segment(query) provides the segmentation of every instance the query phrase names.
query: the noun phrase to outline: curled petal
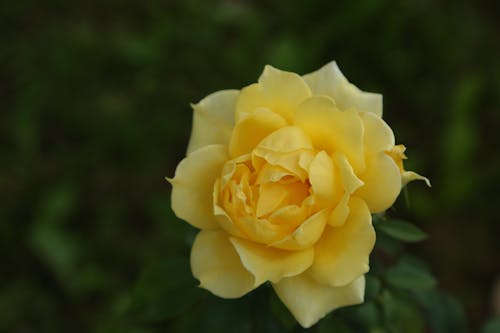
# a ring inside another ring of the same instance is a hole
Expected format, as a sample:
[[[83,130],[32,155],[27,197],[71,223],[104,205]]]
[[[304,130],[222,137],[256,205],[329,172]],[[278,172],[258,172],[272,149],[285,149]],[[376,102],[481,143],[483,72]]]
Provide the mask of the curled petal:
[[[268,245],[276,242],[281,239],[292,231],[294,226],[285,224],[277,224],[271,223],[268,219],[264,218],[259,218],[251,216],[243,216],[239,217],[233,217],[233,221],[238,227],[249,239],[259,243]]]
[[[428,187],[431,187],[431,184],[429,179],[416,173],[412,171],[404,171],[402,174],[402,186],[404,186],[408,183],[415,180],[421,180],[425,182]]]
[[[341,191],[339,187],[340,183],[336,176],[336,172],[333,161],[325,151],[320,151],[314,158],[309,165],[309,179],[312,191],[316,197],[316,200],[325,206],[334,204],[339,201]]]
[[[287,251],[273,248],[246,240],[239,238],[232,237],[230,240],[239,255],[244,266],[248,271],[252,273],[255,279],[256,287],[266,281],[277,282],[286,277],[294,276],[303,272],[312,264],[314,255],[314,250],[310,248],[300,251]]]
[[[278,296],[304,329],[309,328],[334,309],[344,306],[359,304],[364,301],[365,279],[363,275],[345,286],[339,287],[333,287],[319,283],[306,273],[283,279],[279,282],[273,285]]]
[[[274,166],[278,166],[291,172],[304,182],[307,176],[307,171],[302,167],[312,152],[313,147],[309,138],[300,128],[293,126],[288,126],[280,129],[274,132],[261,141],[257,147],[253,152],[253,164],[256,169],[260,169],[266,162]]]
[[[291,250],[298,250],[308,248],[312,246],[320,239],[328,219],[329,210],[325,209],[311,216],[305,221],[291,234],[277,242],[270,244],[270,246],[282,249]]]
[[[339,108],[344,110],[351,108],[364,112],[370,112],[382,118],[382,95],[374,93],[366,92],[362,91],[348,81],[338,67],[334,60],[320,69],[304,76],[303,77],[311,89],[314,95],[326,95],[334,99]]]
[[[342,185],[345,191],[345,193],[350,194],[363,185],[363,181],[358,178],[355,173],[349,162],[344,154],[340,152],[336,152],[333,154],[333,158],[338,168],[339,168],[342,181]]]
[[[300,128],[295,126],[287,126],[289,127],[284,127],[274,132],[259,143],[256,150],[271,151],[273,152],[286,153],[297,151],[303,149],[312,149],[313,147],[312,143],[310,139],[306,133]]]
[[[202,230],[197,236],[192,247],[191,258],[191,267],[194,277],[200,281],[200,287],[205,288],[217,296],[225,298],[237,298],[242,296],[256,287],[255,280],[252,274],[245,269],[238,254],[229,240],[228,236],[225,232],[221,231]]]
[[[279,209],[279,208],[290,205],[299,205],[309,194],[307,185],[300,182],[295,182],[290,184],[274,183],[267,183],[260,186],[260,193],[256,209],[257,218],[269,214],[271,214]]]
[[[288,170],[278,165],[264,164],[260,170],[256,179],[255,183],[260,185],[271,182],[278,182],[287,183],[287,178],[291,181],[295,181],[295,174]]]
[[[348,205],[350,197],[350,194],[346,192],[340,201],[337,205],[332,211],[328,220],[328,224],[333,227],[338,227],[342,226],[345,222],[349,214],[350,210],[349,206]]]
[[[177,216],[194,226],[201,229],[217,229],[218,225],[214,217],[213,210],[213,197],[214,185],[222,167],[227,158],[226,146],[221,145],[210,145],[201,148],[191,153],[178,164],[174,178],[169,180],[172,185],[172,191],[171,195],[172,209]]]
[[[375,233],[371,221],[371,215],[364,201],[355,197],[351,197],[349,204],[350,212],[346,222],[340,227],[327,227],[322,236],[315,246],[315,260],[311,268],[311,275],[320,283],[335,286],[344,286],[369,271],[369,256],[375,242]]]
[[[213,144],[221,144],[228,145],[235,119],[235,109],[236,101],[239,91],[237,90],[223,90],[214,93],[206,97],[197,104],[191,106],[194,108],[193,119],[193,124],[187,152],[188,154],[201,147]]]
[[[247,237],[233,221],[226,211],[218,205],[214,203],[214,213],[216,220],[221,228],[231,235],[239,237]]]
[[[297,227],[305,221],[308,215],[309,208],[305,205],[289,205],[281,208],[273,212],[269,217],[269,221],[274,224],[284,224],[288,225],[292,227]]]
[[[287,122],[282,117],[268,109],[261,108],[254,110],[256,111],[237,123],[232,132],[229,147],[230,156],[234,158],[235,157],[249,153],[254,149],[261,140],[276,130],[287,125]]]
[[[414,180],[422,180],[427,184],[430,188],[431,186],[429,179],[416,173],[412,171],[406,171],[404,168],[403,161],[407,158],[405,154],[406,148],[404,145],[398,145],[393,147],[389,151],[388,149],[387,153],[394,161],[397,165],[401,173],[402,179],[402,186],[404,186],[408,183]]]

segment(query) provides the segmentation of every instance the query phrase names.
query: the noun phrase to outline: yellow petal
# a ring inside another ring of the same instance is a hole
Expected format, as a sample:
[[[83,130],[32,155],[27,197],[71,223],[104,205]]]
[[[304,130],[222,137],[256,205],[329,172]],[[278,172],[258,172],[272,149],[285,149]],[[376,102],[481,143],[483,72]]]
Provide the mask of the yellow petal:
[[[399,169],[401,173],[402,179],[402,186],[404,186],[408,183],[414,180],[423,180],[427,185],[427,186],[431,187],[430,180],[425,177],[418,174],[412,171],[407,171],[404,169],[403,160],[407,159],[405,154],[406,148],[404,145],[396,145],[386,152],[395,162]]]
[[[224,165],[221,172],[221,188],[225,187],[227,184],[231,179],[236,171],[239,164],[250,164],[251,162],[251,156],[252,155],[248,154],[247,155],[243,155],[231,160],[227,161]]]
[[[314,95],[326,95],[334,99],[339,108],[343,110],[351,108],[364,112],[371,112],[382,118],[382,95],[374,93],[366,92],[362,91],[348,81],[338,67],[334,60],[320,69],[304,76],[303,77]]]
[[[249,237],[244,233],[240,230],[240,229],[233,221],[229,215],[219,206],[215,206],[214,209],[214,213],[217,221],[220,227],[225,230],[228,234],[239,237],[245,237],[243,238]]]
[[[342,226],[345,222],[349,214],[350,210],[348,205],[350,197],[350,194],[346,192],[339,203],[337,205],[332,211],[328,220],[328,224],[333,227],[337,227]]]
[[[192,106],[194,110],[193,117],[193,124],[187,152],[189,153],[201,147],[212,144],[221,144],[228,145],[232,129],[234,125],[236,100],[239,93],[239,90],[222,90],[214,93],[206,97],[197,104]]]
[[[290,184],[272,183],[267,183],[260,186],[260,194],[257,204],[257,208],[256,212],[258,218],[271,213],[284,206],[289,205],[300,205],[305,198],[309,195],[309,189],[306,184],[299,182],[295,182]]]
[[[307,178],[308,172],[302,167],[305,161],[307,156],[312,153],[312,143],[306,134],[298,127],[291,126],[284,127],[274,132],[261,141],[257,147],[253,152],[253,160],[254,166],[257,170],[264,165],[263,161],[275,166],[279,166],[291,172],[303,181]]]
[[[222,167],[227,158],[226,146],[220,145],[209,145],[194,151],[181,161],[177,167],[174,178],[170,180],[172,186],[171,201],[173,210],[177,216],[194,226],[201,229],[212,229],[219,228],[213,213],[213,198],[214,184],[220,173]]]
[[[341,193],[339,186],[339,179],[336,179],[334,164],[331,158],[325,151],[321,151],[314,157],[309,166],[309,179],[313,193],[316,197],[317,202],[324,206],[332,205],[339,201]]]
[[[267,219],[273,224],[285,224],[290,226],[294,228],[299,226],[301,224],[307,219],[308,213],[308,207],[305,205],[288,205],[278,209],[271,214]]]
[[[257,217],[261,217],[270,213],[278,208],[285,201],[288,194],[287,186],[282,184],[276,183],[267,183],[260,186],[260,193],[257,205],[256,211]]]
[[[342,182],[342,186],[346,193],[350,194],[363,185],[363,181],[358,178],[355,173],[347,158],[342,152],[336,152],[332,155],[336,165],[340,171]]]
[[[256,179],[255,184],[259,185],[271,182],[277,182],[286,183],[293,182],[297,179],[293,173],[287,170],[282,167],[275,165],[268,164],[264,164],[260,170]]]
[[[363,125],[357,111],[353,110],[340,111],[328,97],[322,96],[315,96],[302,103],[295,114],[294,123],[305,131],[311,139],[315,147],[320,150],[325,150],[330,154],[339,151],[345,154],[356,173],[363,172],[365,167],[364,161],[363,138]]]
[[[416,173],[412,171],[404,171],[402,174],[402,186],[404,186],[408,183],[415,180],[423,180],[429,188],[430,186],[431,188],[431,184],[429,179]]]
[[[311,248],[301,251],[286,251],[272,248],[239,238],[232,237],[230,240],[239,255],[244,266],[247,270],[254,275],[256,287],[266,281],[277,282],[286,277],[294,276],[303,272],[312,264],[315,251]]]
[[[255,148],[260,141],[270,134],[278,129],[287,125],[287,122],[282,117],[268,109],[259,108],[253,113],[236,124],[232,133],[229,146],[229,151],[232,158],[249,153]]]
[[[251,216],[245,215],[247,216],[234,217],[233,221],[244,234],[247,235],[247,238],[255,242],[268,245],[276,242],[284,237],[293,230],[293,226],[285,224],[273,224],[268,219]]]
[[[240,122],[240,121],[254,113],[256,109],[267,108],[271,108],[272,105],[267,95],[263,92],[261,84],[255,83],[242,89],[237,99],[236,104],[236,123]]]
[[[315,259],[310,271],[312,276],[320,283],[335,286],[344,286],[369,271],[369,256],[375,242],[375,233],[371,221],[371,215],[366,204],[360,199],[352,196],[349,205],[350,213],[345,223],[340,227],[327,227],[322,236],[315,246]]]
[[[270,66],[266,66],[257,83],[244,88],[238,98],[236,105],[236,119],[239,121],[250,115],[258,108],[268,108],[272,111],[280,115],[288,121],[291,120],[292,114],[298,105],[305,99],[311,96],[310,89],[300,76],[294,73],[279,70]]]
[[[337,308],[361,303],[364,301],[365,281],[364,275],[358,278],[347,285],[340,287],[334,287],[320,284],[317,282],[305,272],[305,273],[292,277],[282,279],[281,281],[273,285],[278,296],[300,324],[303,328],[309,328],[330,312]]]
[[[282,71],[271,66],[267,65],[264,70],[259,79],[259,83],[272,104],[272,110],[282,116],[289,121],[291,120],[293,112],[300,103],[311,96],[310,89],[300,76],[291,72]]]
[[[383,151],[388,151],[392,149],[395,144],[395,140],[394,135],[392,130],[383,119],[379,117],[372,113],[361,113],[360,115],[365,129],[364,134],[365,153],[368,155],[377,153]]]
[[[371,212],[376,213],[386,210],[393,204],[400,192],[402,185],[401,175],[399,168],[391,157],[382,152],[372,156],[372,157],[367,160],[367,171],[360,177],[365,184],[356,191],[355,195],[365,200]]]
[[[274,152],[285,153],[297,151],[303,149],[312,149],[313,147],[312,143],[310,139],[307,135],[301,128],[294,126],[287,126],[289,127],[284,127],[274,132],[259,143],[256,150],[272,151]]]
[[[325,209],[313,215],[301,224],[292,234],[287,236],[281,240],[270,245],[270,246],[287,250],[298,250],[308,248],[312,246],[320,239],[328,219],[329,213],[329,209]]]
[[[252,274],[245,269],[236,251],[230,242],[227,234],[222,231],[216,231],[202,230],[197,236],[194,242],[191,253],[191,267],[194,277],[200,281],[200,287],[205,288],[217,296],[225,298],[237,298],[242,296],[256,287],[255,280]]]

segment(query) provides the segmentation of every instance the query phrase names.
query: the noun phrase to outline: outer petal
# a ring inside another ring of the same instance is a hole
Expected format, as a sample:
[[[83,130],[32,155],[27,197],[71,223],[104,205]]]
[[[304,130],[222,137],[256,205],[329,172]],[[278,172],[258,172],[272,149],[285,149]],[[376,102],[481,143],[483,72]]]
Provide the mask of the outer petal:
[[[187,152],[189,153],[201,147],[212,144],[228,144],[232,129],[234,125],[236,98],[240,92],[237,90],[222,90],[209,95],[198,103],[192,106],[194,110],[193,117],[193,124]]]
[[[393,204],[400,192],[402,185],[402,181],[400,171],[393,159],[385,153],[381,152],[368,159],[367,164],[367,170],[360,178],[364,181],[365,185],[359,188],[354,194],[364,199],[372,213],[377,213],[386,210]]]
[[[251,273],[244,268],[238,255],[231,243],[226,233],[222,231],[216,231],[202,230],[197,236],[192,247],[191,258],[191,267],[193,274],[200,282],[200,287],[207,289],[217,296],[225,298],[237,298],[242,296],[256,287],[255,280]]]
[[[375,243],[375,232],[371,223],[371,215],[364,201],[358,198],[352,197],[349,204],[350,212],[349,217],[342,227],[335,228],[329,227],[325,230],[322,237],[315,246],[315,260],[311,268],[311,274],[318,282],[334,286],[344,286],[369,271],[369,255]]]
[[[369,155],[377,153],[383,151],[389,151],[393,148],[395,144],[395,140],[394,135],[392,130],[383,119],[379,117],[372,113],[361,113],[360,115],[363,122],[364,128],[364,136],[365,154]]]
[[[237,99],[236,104],[236,113],[235,117],[237,122],[238,122],[252,114],[256,110],[262,108],[269,108],[273,106],[268,96],[263,92],[262,87],[259,83],[254,83],[242,89],[240,94]]]
[[[278,296],[291,312],[303,328],[309,328],[331,311],[340,307],[362,303],[364,301],[365,279],[363,275],[347,285],[340,287],[333,287],[326,285],[319,284],[311,277],[306,272],[300,275],[283,279],[279,282],[273,285]]]
[[[306,249],[302,251],[288,251],[271,248],[261,244],[256,243],[239,238],[232,237],[230,240],[240,257],[245,268],[254,275],[256,287],[266,281],[277,282],[283,278],[297,275],[305,271],[312,264],[314,256],[314,252],[313,248]]]
[[[337,151],[343,152],[348,158],[354,170],[358,173],[363,172],[365,167],[364,155],[363,130],[364,130],[362,122],[357,111],[353,110],[339,111],[331,99],[325,96],[315,96],[302,103],[294,116],[294,122],[308,134],[316,148],[325,150],[330,154]]]
[[[348,81],[338,67],[334,60],[320,69],[304,76],[303,77],[311,89],[314,95],[327,95],[333,98],[340,109],[346,109],[353,108],[359,111],[367,112],[371,112],[380,117],[382,116],[382,95],[374,93],[366,92],[362,91]]]
[[[300,76],[294,73],[279,70],[271,66],[266,66],[259,79],[259,83],[251,85],[243,89],[238,99],[236,108],[237,110],[236,116],[238,121],[253,113],[258,108],[268,108],[289,121],[295,108],[305,99],[312,95],[308,86]]]
[[[178,217],[186,221],[196,227],[202,229],[213,229],[218,228],[213,212],[213,197],[214,185],[222,167],[227,158],[227,150],[225,146],[221,145],[210,145],[199,149],[191,153],[178,164],[174,178],[170,180],[172,187],[171,201],[173,210]]]

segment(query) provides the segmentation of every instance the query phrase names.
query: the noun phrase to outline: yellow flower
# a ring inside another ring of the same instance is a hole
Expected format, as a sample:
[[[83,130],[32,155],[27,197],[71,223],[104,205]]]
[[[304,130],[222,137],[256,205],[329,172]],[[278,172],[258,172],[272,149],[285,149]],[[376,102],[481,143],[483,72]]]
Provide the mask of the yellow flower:
[[[178,166],[172,182],[172,207],[177,216],[201,230],[195,239],[191,254],[191,268],[202,287],[223,298],[238,298],[267,281],[271,282],[277,294],[302,326],[309,327],[335,308],[363,302],[365,283],[364,275],[369,269],[369,255],[375,243],[375,234],[371,221],[371,214],[383,211],[391,206],[400,192],[403,182],[422,177],[403,169],[404,146],[396,146],[392,130],[382,119],[382,95],[363,92],[347,81],[335,63],[331,62],[316,72],[303,76],[266,66],[258,82],[242,89],[220,91],[210,95],[194,106],[193,128],[187,155]]]

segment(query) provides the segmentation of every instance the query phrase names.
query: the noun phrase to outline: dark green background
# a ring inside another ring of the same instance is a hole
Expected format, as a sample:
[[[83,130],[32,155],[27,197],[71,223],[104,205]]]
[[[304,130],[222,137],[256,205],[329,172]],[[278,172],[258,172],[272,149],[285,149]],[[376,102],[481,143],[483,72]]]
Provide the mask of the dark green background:
[[[305,74],[335,59],[346,76],[362,89],[384,94],[384,117],[396,133],[397,141],[409,147],[407,167],[428,176],[434,185],[430,190],[421,184],[411,184],[408,189],[409,207],[401,200],[391,214],[412,220],[432,236],[425,242],[409,250],[424,257],[438,278],[440,288],[454,295],[465,307],[468,325],[474,330],[493,313],[493,285],[500,277],[500,153],[500,7],[496,1],[400,1],[378,0],[352,1],[154,1],[5,1],[0,4],[0,288],[0,332],[145,332],[168,331],[173,326],[145,326],[122,314],[143,268],[168,256],[187,258],[194,230],[175,218],[169,208],[169,186],[163,178],[171,175],[185,151],[191,124],[190,104],[216,90],[242,87],[255,81],[265,64]],[[235,302],[216,303],[222,313]]]

